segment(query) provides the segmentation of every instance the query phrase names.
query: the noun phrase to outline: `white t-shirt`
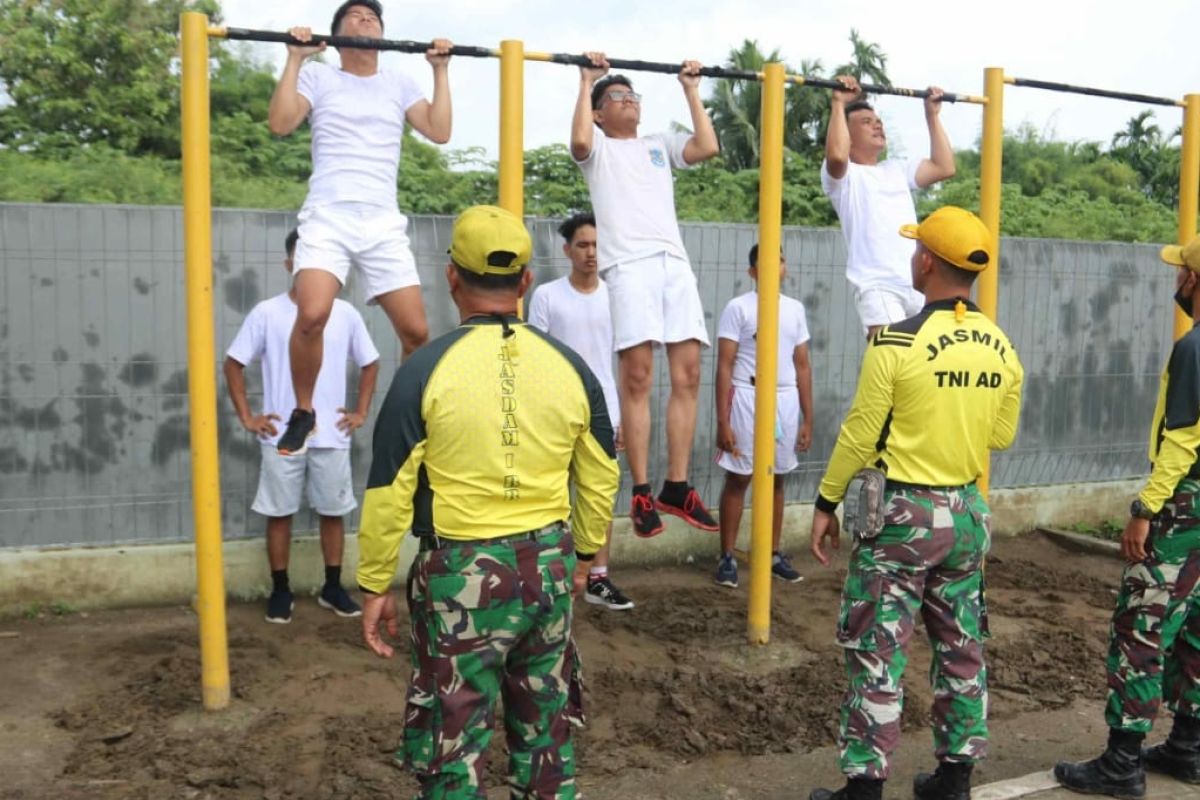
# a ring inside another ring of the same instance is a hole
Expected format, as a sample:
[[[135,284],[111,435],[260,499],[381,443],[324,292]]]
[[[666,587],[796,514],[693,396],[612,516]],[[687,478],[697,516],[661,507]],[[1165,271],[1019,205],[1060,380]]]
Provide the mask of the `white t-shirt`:
[[[911,258],[915,246],[913,241],[899,235],[899,227],[917,221],[911,192],[917,188],[916,175],[920,160],[887,159],[873,166],[848,162],[846,174],[840,180],[829,176],[827,162],[822,163],[821,174],[822,188],[831,201],[839,217],[848,252],[847,278],[858,290],[874,286],[894,287],[907,291],[911,289]]]
[[[675,208],[672,168],[688,168],[682,153],[690,135],[661,133],[630,139],[609,138],[598,127],[594,127],[592,151],[586,159],[577,162],[586,180],[599,232],[597,258],[601,270],[665,252],[686,261],[688,257],[681,238]]]
[[[296,405],[289,359],[289,340],[297,314],[297,306],[285,292],[256,304],[244,321],[226,355],[244,365],[249,365],[258,357],[262,362],[263,400],[262,414],[275,413],[281,417],[275,437],[261,437],[264,443],[275,444],[282,435],[288,418]],[[324,331],[324,358],[315,386],[313,401],[317,419],[316,433],[309,441],[310,447],[347,449],[351,439],[337,428],[338,409],[346,405],[346,374],[345,361],[348,357],[361,369],[379,360],[380,355],[369,335],[362,317],[354,307],[345,301],[336,299]]]
[[[608,290],[603,280],[593,292],[583,294],[572,286],[568,277],[564,276],[539,287],[533,296],[528,313],[528,323],[552,336],[577,352],[595,375],[603,389],[610,418],[614,429],[620,426],[621,415],[613,368],[614,342]]]
[[[381,69],[369,77],[357,76],[325,63],[309,61],[300,70],[297,91],[311,103],[312,155],[313,167],[305,206],[316,206],[339,202],[354,202],[390,208],[396,208],[397,176],[406,111],[424,97],[414,81],[401,73]]]
[[[718,338],[734,341],[739,345],[733,367],[732,378],[735,385],[751,386],[756,368],[756,340],[758,329],[758,291],[751,291],[731,299],[723,311],[718,324]],[[805,309],[801,302],[789,296],[780,295],[779,315],[777,388],[795,387],[797,379],[793,357],[795,349],[810,340]]]

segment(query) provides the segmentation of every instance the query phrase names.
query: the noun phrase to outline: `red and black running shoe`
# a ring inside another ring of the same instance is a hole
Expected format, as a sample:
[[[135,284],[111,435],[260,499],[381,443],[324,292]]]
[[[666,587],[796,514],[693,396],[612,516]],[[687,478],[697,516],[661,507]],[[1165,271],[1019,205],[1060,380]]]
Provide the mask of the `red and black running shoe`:
[[[632,500],[631,517],[635,534],[642,538],[650,538],[659,534],[665,529],[660,517],[655,508],[654,502],[650,496],[645,494],[634,494]]]
[[[694,527],[706,531],[718,531],[719,527],[717,522],[704,505],[695,488],[689,487],[681,507],[664,501],[661,494],[655,504],[657,510],[678,516]]]

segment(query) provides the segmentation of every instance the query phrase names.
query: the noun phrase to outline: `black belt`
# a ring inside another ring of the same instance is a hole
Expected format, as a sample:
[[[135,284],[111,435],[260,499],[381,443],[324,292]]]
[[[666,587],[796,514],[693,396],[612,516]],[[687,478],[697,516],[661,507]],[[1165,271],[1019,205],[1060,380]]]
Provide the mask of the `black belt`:
[[[964,484],[951,486],[934,486],[909,483],[890,479],[886,479],[885,490],[920,491],[932,491],[947,492],[960,490],[975,486],[975,480]]]
[[[503,536],[483,539],[451,539],[431,534],[419,535],[419,552],[468,546],[495,544],[514,544],[523,541],[536,541],[547,536],[564,533],[560,522],[536,529]]]

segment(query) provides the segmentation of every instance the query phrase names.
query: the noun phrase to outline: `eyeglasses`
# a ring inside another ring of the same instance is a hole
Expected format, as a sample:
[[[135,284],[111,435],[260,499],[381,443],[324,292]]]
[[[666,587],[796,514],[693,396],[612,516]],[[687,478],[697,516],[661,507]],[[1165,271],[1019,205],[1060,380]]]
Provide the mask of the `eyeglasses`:
[[[634,103],[639,103],[643,96],[633,91],[614,91],[609,93],[605,97],[605,102],[609,101],[616,102],[623,102],[627,100]]]

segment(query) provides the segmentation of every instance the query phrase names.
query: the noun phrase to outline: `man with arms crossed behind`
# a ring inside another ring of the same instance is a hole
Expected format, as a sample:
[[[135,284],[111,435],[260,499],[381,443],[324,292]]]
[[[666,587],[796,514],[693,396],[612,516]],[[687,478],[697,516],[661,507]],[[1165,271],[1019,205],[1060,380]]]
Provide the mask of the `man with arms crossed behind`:
[[[530,304],[528,322],[559,340],[578,353],[593,372],[603,388],[609,414],[616,437],[617,449],[621,449],[620,410],[612,365],[614,354],[611,315],[607,285],[598,278],[596,254],[597,234],[594,215],[580,212],[563,222],[558,231],[564,238],[563,250],[572,265],[569,274],[539,287]],[[612,530],[610,523],[604,544],[590,567],[585,601],[613,610],[631,610],[635,604],[618,589],[607,576]]]
[[[602,53],[585,53],[594,66],[581,68],[581,78],[569,147],[587,182],[599,230],[598,263],[610,294],[616,348],[619,354],[619,385],[624,444],[634,485],[631,514],[636,535],[651,538],[664,530],[658,511],[675,514],[699,529],[717,531],[717,524],[687,479],[696,423],[700,376],[700,350],[709,340],[697,283],[682,242],[675,210],[672,168],[686,168],[719,154],[718,140],[699,93],[699,62],[685,61],[679,76],[691,115],[694,133],[638,135],[642,100],[624,75],[606,76],[609,64]],[[648,468],[651,421],[650,401],[656,345],[666,348],[671,385],[666,418],[667,472],[661,493],[652,500]]]
[[[847,249],[847,278],[852,286],[858,315],[869,339],[881,326],[901,321],[920,312],[925,300],[911,287],[908,264],[913,252],[912,243],[894,233],[902,225],[917,222],[911,191],[951,178],[955,173],[954,154],[940,119],[943,90],[931,86],[924,106],[930,141],[930,158],[918,160],[890,158],[879,160],[888,144],[881,119],[867,102],[861,99],[858,81],[850,76],[838,76],[845,89],[833,91],[826,145],[826,157],[821,169],[822,188],[831,201],[840,220]]]
[[[397,208],[396,185],[401,143],[406,123],[435,143],[447,143],[451,130],[451,108],[448,75],[450,42],[438,38],[425,56],[434,70],[433,102],[426,100],[410,77],[379,66],[379,50],[345,48],[340,51],[340,68],[307,59],[326,46],[288,45],[288,59],[269,106],[269,126],[274,135],[289,135],[308,117],[312,128],[313,170],[305,203],[301,209],[295,283],[298,312],[289,347],[296,404],[277,447],[282,455],[302,454],[316,426],[312,392],[323,360],[322,333],[335,299],[353,266],[357,266],[366,300],[383,308],[400,339],[405,357],[427,340],[428,332],[416,267],[407,236],[407,219]],[[383,38],[382,7],[376,0],[347,0],[335,12],[330,31],[335,35]],[[311,29],[299,26],[288,31],[300,42],[311,40]]]

